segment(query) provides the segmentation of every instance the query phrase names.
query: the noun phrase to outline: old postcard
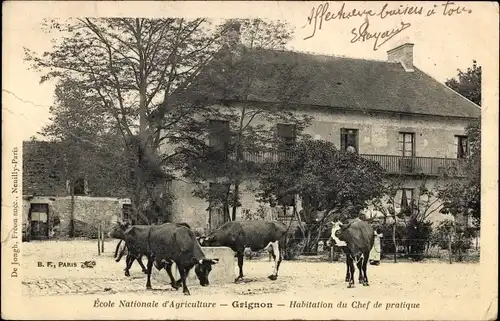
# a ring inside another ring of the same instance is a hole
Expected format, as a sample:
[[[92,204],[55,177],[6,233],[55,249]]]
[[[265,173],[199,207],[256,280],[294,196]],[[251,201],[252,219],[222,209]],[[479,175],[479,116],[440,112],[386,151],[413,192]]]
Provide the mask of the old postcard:
[[[499,5],[495,2],[427,1],[423,2],[205,1],[8,1],[3,3],[2,90],[2,318],[39,320],[218,319],[493,320],[497,318],[498,196],[498,91]]]

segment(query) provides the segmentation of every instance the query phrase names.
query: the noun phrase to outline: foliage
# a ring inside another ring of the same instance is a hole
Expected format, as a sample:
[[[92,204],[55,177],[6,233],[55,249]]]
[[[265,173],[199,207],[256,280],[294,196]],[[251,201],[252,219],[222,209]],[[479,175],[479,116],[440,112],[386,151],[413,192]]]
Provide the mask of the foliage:
[[[442,197],[445,201],[445,205],[443,209],[443,213],[450,213],[455,216],[459,215],[464,216],[472,215],[476,227],[480,227],[480,200],[481,192],[480,188],[481,166],[481,120],[475,120],[470,123],[466,130],[470,152],[466,160],[466,166],[467,180],[452,182],[443,193]],[[481,106],[481,82],[482,70],[475,59],[473,65],[464,72],[459,69],[457,78],[447,80],[446,85],[478,105]]]
[[[244,209],[243,212],[242,219],[245,220],[265,220],[268,218],[268,214],[262,204],[261,203],[255,212],[254,212],[248,209]]]
[[[382,180],[384,172],[378,163],[363,158],[353,153],[340,153],[331,142],[319,140],[310,140],[306,139],[297,143],[286,156],[276,162],[270,162],[265,165],[265,169],[259,176],[260,187],[261,191],[258,195],[259,201],[276,205],[281,198],[291,195],[297,195],[302,201],[302,208],[301,218],[306,224],[307,239],[311,238],[308,246],[316,245],[325,227],[325,222],[335,217],[344,218],[358,217],[362,209],[366,207],[371,200],[382,196],[383,190]]]
[[[432,222],[428,221],[422,221],[410,220],[410,222],[407,226],[407,242],[404,244],[407,248],[408,255],[412,260],[417,261],[421,261],[424,257],[426,247],[429,243],[431,238],[432,228]]]
[[[306,80],[293,74],[296,64],[295,60],[285,61],[279,59],[262,61],[261,51],[276,55],[273,50],[282,48],[292,37],[290,26],[279,21],[266,21],[259,19],[242,20],[234,18],[221,27],[230,30],[225,46],[203,71],[190,88],[191,97],[197,97],[208,106],[215,100],[219,103],[212,109],[209,121],[214,119],[227,122],[227,129],[215,129],[202,134],[206,143],[195,141],[186,141],[183,146],[192,152],[185,157],[182,168],[187,178],[198,183],[198,187],[194,192],[195,196],[211,201],[215,199],[224,208],[224,221],[236,219],[236,209],[241,206],[240,200],[242,183],[257,174],[261,168],[254,161],[267,153],[272,153],[276,144],[276,123],[296,124],[296,134],[299,138],[302,131],[311,118],[293,112],[288,103],[296,99],[307,89]],[[271,94],[276,98],[266,104],[252,104],[252,96],[256,91],[256,87],[261,95]],[[210,191],[206,182],[215,180],[222,177],[227,186],[219,192]],[[271,80],[273,84],[261,89],[260,84]],[[217,146],[211,145],[211,138],[219,141]],[[232,213],[227,212],[232,206]]]
[[[474,228],[466,227],[452,220],[445,220],[440,222],[433,234],[432,240],[432,244],[438,246],[442,249],[449,249],[451,240],[451,250],[453,255],[458,255],[458,259],[460,262],[463,258],[463,253],[470,249],[472,245],[472,240],[476,235],[476,231]]]
[[[305,223],[311,223],[317,218],[316,214],[320,211],[327,213],[322,219],[332,218],[334,214],[350,217],[357,217],[362,209],[366,207],[368,201],[381,196],[383,171],[379,164],[350,153],[339,153],[332,142],[318,140],[304,140],[297,143],[285,157],[276,162],[266,163],[266,170],[262,172],[259,178],[262,192],[258,194],[261,200],[275,205],[279,199],[288,195],[297,195],[302,199],[304,211],[304,219]],[[349,212],[344,210],[348,208]]]
[[[53,146],[57,148],[53,153],[52,157],[61,161],[62,169],[57,172],[63,182],[69,180],[72,187],[79,178],[85,178],[88,183],[88,195],[103,196],[125,197],[130,195],[126,185],[130,185],[129,175],[132,168],[127,168],[127,163],[124,152],[124,146],[118,134],[110,125],[106,123],[96,106],[95,101],[88,99],[79,86],[73,81],[67,79],[61,81],[56,85],[55,94],[55,102],[50,110],[53,114],[52,123],[43,127],[40,134],[50,139]],[[110,180],[114,182],[113,186],[109,185]]]
[[[445,82],[446,85],[468,99],[480,106],[481,106],[481,84],[482,68],[478,65],[476,60],[473,60],[473,63],[472,67],[468,67],[465,72],[458,69],[458,73],[457,78],[453,78],[449,79]]]
[[[479,120],[470,123],[466,130],[469,142],[470,154],[466,160],[466,179],[451,182],[439,195],[444,201],[442,212],[453,214],[455,217],[460,216],[465,216],[472,215],[474,226],[479,227],[481,215],[481,125]]]
[[[440,187],[436,185],[432,187],[428,187],[429,183],[425,178],[421,179],[420,183],[417,188],[413,189],[413,198],[409,200],[406,208],[402,207],[401,200],[395,197],[402,194],[402,190],[405,186],[403,177],[398,177],[386,180],[384,187],[384,197],[375,199],[370,203],[375,209],[383,214],[386,226],[391,225],[389,237],[384,234],[385,242],[390,242],[393,254],[395,247],[404,246],[408,254],[412,259],[417,260],[423,259],[424,252],[432,231],[432,223],[428,220],[432,214],[438,212],[441,200],[440,195]],[[393,229],[393,224],[396,224],[396,230]]]
[[[382,254],[392,254],[398,251],[393,241],[394,222],[388,223],[378,225],[373,228],[378,227],[379,231],[383,236],[381,239],[381,244]],[[396,223],[395,236],[397,243],[397,247],[404,246],[407,242],[407,226],[402,222],[398,222],[400,223]]]

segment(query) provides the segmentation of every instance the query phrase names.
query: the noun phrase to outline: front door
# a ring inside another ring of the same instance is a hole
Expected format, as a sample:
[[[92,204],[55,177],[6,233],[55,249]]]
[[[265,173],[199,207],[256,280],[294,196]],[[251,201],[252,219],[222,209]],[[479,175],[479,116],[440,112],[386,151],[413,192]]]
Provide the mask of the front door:
[[[49,235],[48,218],[48,204],[31,204],[29,215],[30,225],[30,229],[31,239],[38,240],[47,239]]]

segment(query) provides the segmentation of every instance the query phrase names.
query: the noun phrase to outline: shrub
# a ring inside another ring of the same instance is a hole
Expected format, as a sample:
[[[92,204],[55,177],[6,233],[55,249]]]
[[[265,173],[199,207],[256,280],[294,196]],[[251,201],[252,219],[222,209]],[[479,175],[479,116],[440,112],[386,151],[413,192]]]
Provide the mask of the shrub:
[[[421,261],[424,257],[425,250],[427,245],[431,240],[432,228],[432,222],[428,221],[419,221],[413,220],[408,224],[407,229],[407,235],[408,237],[406,246],[408,246],[408,254],[411,259],[415,261]]]
[[[451,245],[452,255],[458,255],[458,260],[460,261],[463,259],[462,254],[471,248],[473,238],[476,234],[476,229],[469,227],[465,227],[451,220],[445,220],[440,223],[436,229],[433,234],[432,241],[433,245],[439,246],[442,250],[443,249],[449,250],[449,244],[450,236],[452,240]]]
[[[267,210],[263,205],[259,205],[259,206],[256,211],[252,211],[249,209],[243,209],[242,212],[242,219],[245,220],[265,220],[267,217]]]
[[[393,254],[398,249],[395,249],[393,239],[393,227],[394,223],[389,224],[381,224],[377,226],[374,226],[374,228],[378,228],[383,235],[381,239],[381,245],[382,255],[387,254]],[[399,248],[400,247],[407,243],[406,242],[406,225],[403,223],[397,223],[396,228],[396,242]]]

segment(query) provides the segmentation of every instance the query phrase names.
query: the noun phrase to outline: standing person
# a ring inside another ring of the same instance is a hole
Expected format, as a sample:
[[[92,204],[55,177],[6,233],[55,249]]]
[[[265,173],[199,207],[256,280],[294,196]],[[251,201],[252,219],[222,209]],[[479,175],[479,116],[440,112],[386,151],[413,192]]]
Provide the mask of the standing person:
[[[378,265],[380,264],[381,254],[381,239],[383,236],[378,227],[374,232],[375,237],[374,240],[374,244],[369,256],[369,263],[372,265]]]

